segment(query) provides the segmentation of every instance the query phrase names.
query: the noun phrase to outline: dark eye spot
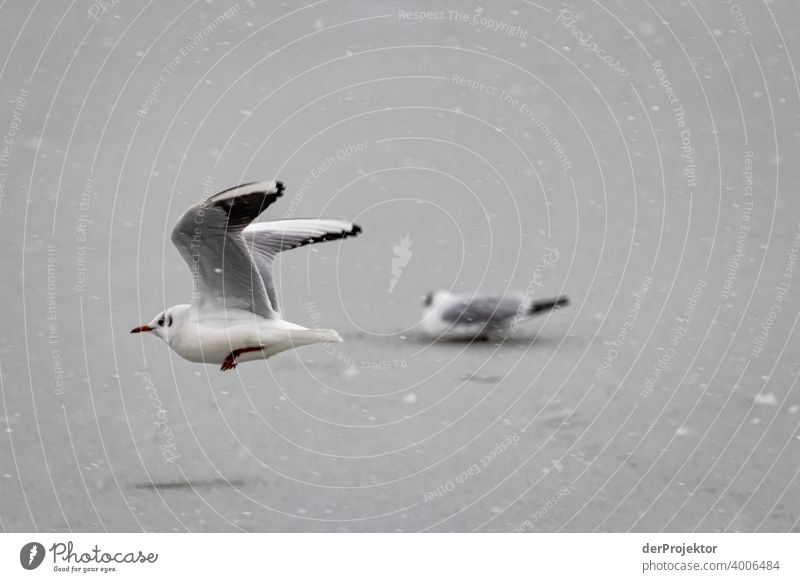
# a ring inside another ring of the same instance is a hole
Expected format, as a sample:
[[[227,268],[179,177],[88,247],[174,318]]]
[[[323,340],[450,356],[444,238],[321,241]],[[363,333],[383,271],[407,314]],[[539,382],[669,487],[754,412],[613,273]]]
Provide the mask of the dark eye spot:
[[[157,324],[160,326],[163,326],[165,322],[165,321],[164,317],[162,317],[158,320]]]
[[[428,293],[425,298],[424,303],[425,306],[430,306],[432,303],[433,293]]]
[[[173,317],[170,315],[169,314],[168,321],[168,326],[172,326],[173,324]]]

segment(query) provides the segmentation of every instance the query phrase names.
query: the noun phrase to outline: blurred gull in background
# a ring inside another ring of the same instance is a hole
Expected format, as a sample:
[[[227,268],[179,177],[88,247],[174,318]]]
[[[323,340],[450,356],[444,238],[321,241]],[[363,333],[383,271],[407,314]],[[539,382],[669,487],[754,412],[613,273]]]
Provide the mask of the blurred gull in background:
[[[422,326],[424,333],[430,337],[440,339],[485,339],[504,338],[522,322],[534,315],[543,313],[569,304],[569,299],[565,297],[534,301],[524,293],[516,293],[503,296],[473,293],[455,293],[445,290],[438,290],[427,295],[424,302],[425,308],[423,315]]]

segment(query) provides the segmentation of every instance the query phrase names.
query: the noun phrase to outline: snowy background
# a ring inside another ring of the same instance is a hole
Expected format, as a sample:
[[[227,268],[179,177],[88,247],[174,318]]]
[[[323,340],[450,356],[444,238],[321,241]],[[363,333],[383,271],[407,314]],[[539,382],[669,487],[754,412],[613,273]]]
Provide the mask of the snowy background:
[[[800,256],[799,12],[792,2],[481,2],[474,3],[333,1],[303,2],[82,0],[68,4],[1,3],[0,8],[0,240],[5,250],[0,273],[0,528],[7,531],[786,531],[800,529],[799,348]],[[365,230],[359,238],[287,252],[277,269],[285,316],[301,325],[337,328],[346,343],[307,347],[227,372],[183,361],[156,339],[127,333],[166,307],[189,299],[190,273],[168,239],[172,226],[188,205],[236,183],[278,177],[288,192],[265,216],[354,218]],[[504,344],[430,343],[420,333],[421,296],[436,288],[571,296],[572,306],[528,323]]]

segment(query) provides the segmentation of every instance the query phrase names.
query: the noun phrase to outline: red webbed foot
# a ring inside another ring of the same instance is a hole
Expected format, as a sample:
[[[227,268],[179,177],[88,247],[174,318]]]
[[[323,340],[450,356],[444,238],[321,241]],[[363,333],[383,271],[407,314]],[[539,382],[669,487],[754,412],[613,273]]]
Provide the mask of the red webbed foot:
[[[221,367],[221,371],[225,371],[236,368],[237,364],[237,359],[241,354],[256,351],[261,351],[263,348],[263,346],[258,346],[256,347],[251,347],[240,349],[235,350],[228,355],[223,362]]]
[[[236,361],[238,354],[234,351],[227,356],[223,362],[220,369],[221,371],[225,371],[230,370],[236,368],[237,363]]]

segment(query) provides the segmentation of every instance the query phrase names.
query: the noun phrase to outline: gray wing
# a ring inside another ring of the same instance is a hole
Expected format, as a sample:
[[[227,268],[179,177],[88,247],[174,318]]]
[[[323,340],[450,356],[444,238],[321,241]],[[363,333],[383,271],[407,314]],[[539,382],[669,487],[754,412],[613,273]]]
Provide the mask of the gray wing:
[[[243,231],[247,249],[253,257],[257,269],[263,282],[272,308],[275,312],[279,312],[279,304],[272,271],[274,260],[278,253],[310,244],[356,236],[362,231],[361,227],[348,221],[323,219],[291,219],[267,222],[253,223]]]
[[[455,324],[467,324],[498,323],[520,314],[526,313],[524,298],[508,296],[485,296],[463,296],[455,298],[455,302],[444,310],[441,316],[443,321]]]
[[[264,284],[251,255],[246,247],[243,231],[258,215],[282,195],[284,189],[281,182],[254,182],[235,187],[214,195],[187,210],[173,229],[172,240],[191,270],[193,281],[193,303],[201,309],[242,309],[267,318],[273,318],[277,315],[270,305]]]

